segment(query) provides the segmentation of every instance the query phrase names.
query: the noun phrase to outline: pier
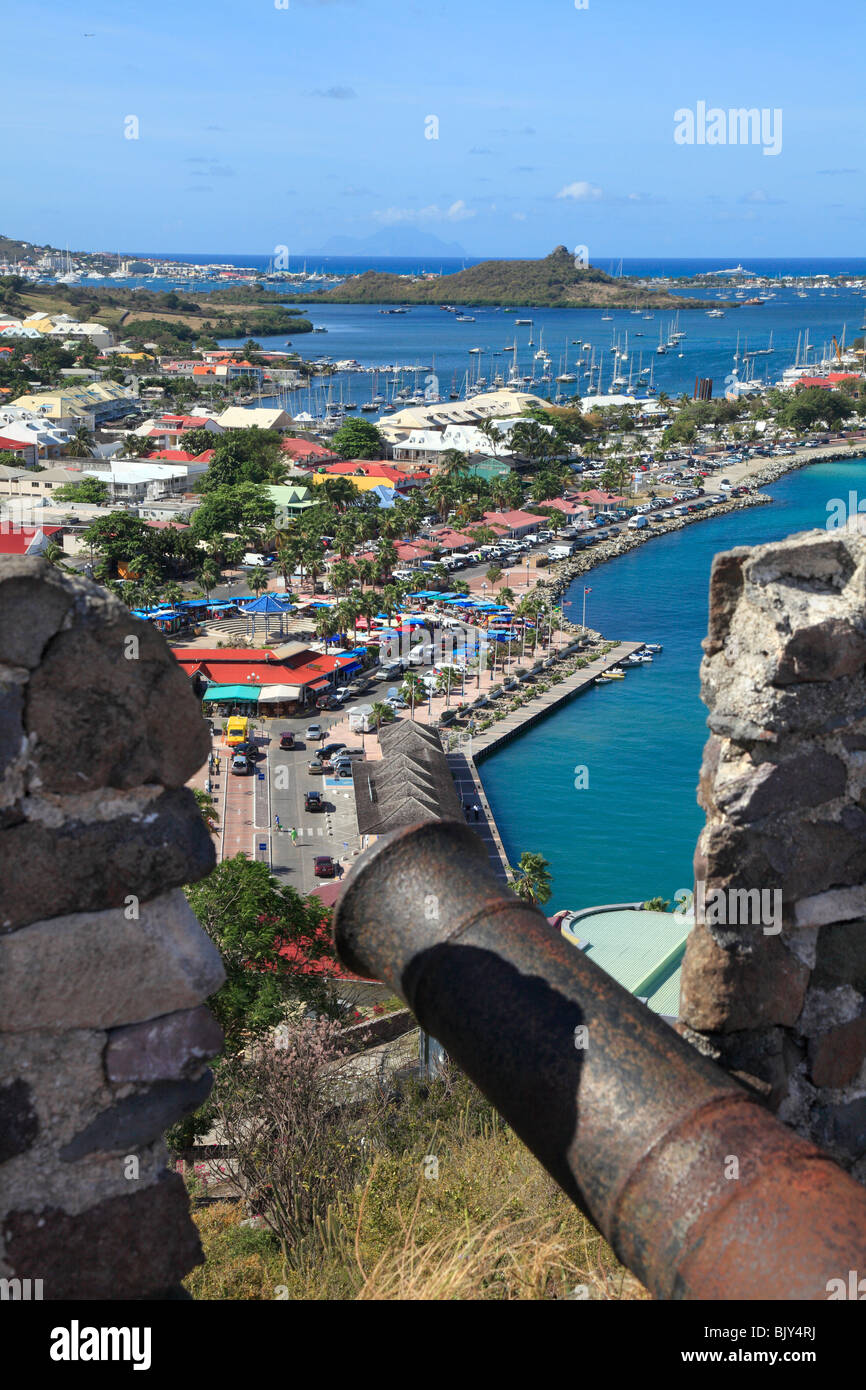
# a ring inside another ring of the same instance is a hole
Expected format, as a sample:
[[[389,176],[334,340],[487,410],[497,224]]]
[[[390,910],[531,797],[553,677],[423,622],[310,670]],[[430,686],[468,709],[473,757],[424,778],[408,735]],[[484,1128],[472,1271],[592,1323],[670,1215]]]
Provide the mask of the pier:
[[[605,654],[595,658],[585,666],[546,691],[535,696],[530,704],[508,713],[491,728],[471,736],[470,756],[476,764],[493,752],[539,722],[574,696],[592,685],[595,679],[644,646],[643,642],[621,642]]]
[[[538,694],[530,706],[525,706],[508,714],[492,728],[479,734],[468,735],[447,753],[447,759],[458,794],[466,808],[479,807],[480,815],[477,822],[473,812],[467,815],[468,823],[485,845],[493,872],[502,880],[508,880],[510,866],[503,842],[479,774],[477,764],[484,758],[542,720],[569,700],[592,685],[596,678],[642,647],[641,642],[624,642],[618,644],[605,654],[597,657],[549,690]]]

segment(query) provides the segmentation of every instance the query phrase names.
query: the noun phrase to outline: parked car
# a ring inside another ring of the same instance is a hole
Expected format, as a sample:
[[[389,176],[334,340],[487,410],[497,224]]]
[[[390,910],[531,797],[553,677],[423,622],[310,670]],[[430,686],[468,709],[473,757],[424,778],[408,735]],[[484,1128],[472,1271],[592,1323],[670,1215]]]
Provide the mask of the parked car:
[[[314,877],[333,878],[337,876],[337,867],[332,857],[325,855],[314,857]]]
[[[245,754],[241,753],[236,753],[232,756],[231,767],[231,773],[237,775],[246,775],[251,769],[251,764]]]
[[[346,744],[335,742],[326,744],[317,749],[314,756],[317,760],[324,761],[333,760],[334,755],[346,749]]]
[[[295,737],[293,731],[284,731],[280,733],[279,742],[279,748],[282,750],[287,750],[295,747]]]
[[[321,760],[316,758],[308,762],[307,767],[308,772],[314,775],[321,774],[326,770],[325,760]]]
[[[321,793],[314,791],[307,791],[304,796],[304,807],[305,811],[314,812],[319,812],[324,810],[324,802]]]
[[[321,725],[317,723],[311,723],[307,728],[305,734],[305,738],[310,740],[317,741],[323,736],[323,729]]]

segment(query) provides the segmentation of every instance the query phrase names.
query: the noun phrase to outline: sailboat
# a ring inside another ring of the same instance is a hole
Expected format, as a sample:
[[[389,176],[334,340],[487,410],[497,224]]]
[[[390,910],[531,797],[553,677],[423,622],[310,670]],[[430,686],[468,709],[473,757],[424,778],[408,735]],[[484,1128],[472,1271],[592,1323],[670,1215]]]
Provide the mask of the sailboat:
[[[557,382],[569,383],[577,380],[576,374],[568,370],[567,352],[568,342],[566,338],[564,353],[564,369],[556,378]]]
[[[665,355],[667,352],[667,347],[663,340],[663,333],[662,326],[660,326],[659,343],[655,351],[659,355]]]

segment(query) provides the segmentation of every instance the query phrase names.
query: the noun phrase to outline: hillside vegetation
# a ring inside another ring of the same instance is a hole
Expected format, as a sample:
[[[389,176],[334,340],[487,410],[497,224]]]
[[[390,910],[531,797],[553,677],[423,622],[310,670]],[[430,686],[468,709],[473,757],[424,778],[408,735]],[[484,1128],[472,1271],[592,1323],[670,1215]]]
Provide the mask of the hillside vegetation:
[[[342,285],[309,298],[312,302],[438,304],[526,307],[643,307],[672,309],[702,307],[702,302],[636,287],[627,280],[612,277],[594,267],[576,268],[573,255],[562,245],[545,257],[537,260],[489,260],[450,275],[433,279],[407,278],[394,274],[371,271],[349,278]]]

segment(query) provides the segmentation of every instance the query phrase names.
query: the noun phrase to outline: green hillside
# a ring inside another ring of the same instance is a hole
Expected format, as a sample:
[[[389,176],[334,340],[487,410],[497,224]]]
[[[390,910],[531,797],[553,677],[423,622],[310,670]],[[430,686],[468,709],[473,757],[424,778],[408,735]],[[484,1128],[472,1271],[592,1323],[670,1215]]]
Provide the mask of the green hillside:
[[[703,302],[636,287],[628,279],[614,278],[594,267],[576,268],[573,254],[561,245],[546,257],[536,260],[489,260],[451,275],[428,279],[371,271],[347,279],[342,285],[309,298],[311,302],[480,305],[522,307],[642,307],[671,309],[703,307]]]

